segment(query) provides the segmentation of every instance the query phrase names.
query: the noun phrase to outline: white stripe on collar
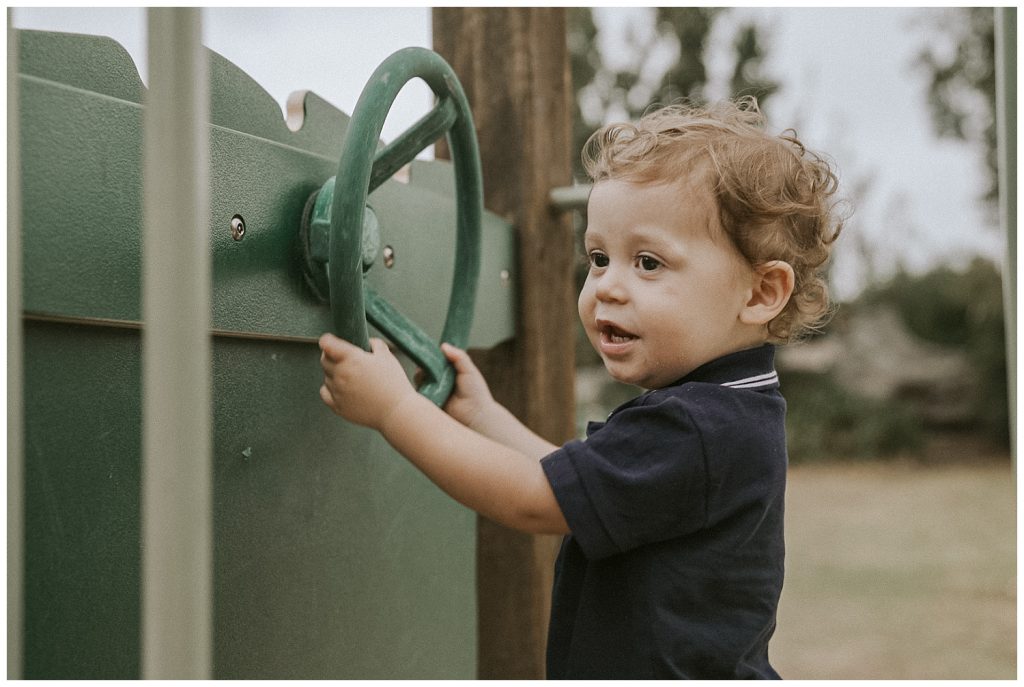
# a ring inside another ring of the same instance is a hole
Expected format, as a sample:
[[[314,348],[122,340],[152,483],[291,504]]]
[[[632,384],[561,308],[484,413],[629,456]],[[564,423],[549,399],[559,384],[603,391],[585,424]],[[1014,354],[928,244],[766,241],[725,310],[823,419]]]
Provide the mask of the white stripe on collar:
[[[779,382],[777,372],[773,370],[772,372],[720,384],[723,386],[733,388],[755,388],[774,385]]]

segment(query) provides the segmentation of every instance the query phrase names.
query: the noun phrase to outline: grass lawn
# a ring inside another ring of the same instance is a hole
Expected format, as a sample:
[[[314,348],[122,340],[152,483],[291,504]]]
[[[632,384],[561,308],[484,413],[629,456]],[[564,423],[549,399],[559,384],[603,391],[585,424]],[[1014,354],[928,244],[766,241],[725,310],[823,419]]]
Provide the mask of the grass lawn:
[[[878,463],[803,465],[791,468],[787,498],[787,577],[779,612],[779,624],[771,649],[772,663],[786,679],[1012,679],[1016,678],[1016,489],[1009,461],[982,461],[974,465],[921,467],[903,463]]]

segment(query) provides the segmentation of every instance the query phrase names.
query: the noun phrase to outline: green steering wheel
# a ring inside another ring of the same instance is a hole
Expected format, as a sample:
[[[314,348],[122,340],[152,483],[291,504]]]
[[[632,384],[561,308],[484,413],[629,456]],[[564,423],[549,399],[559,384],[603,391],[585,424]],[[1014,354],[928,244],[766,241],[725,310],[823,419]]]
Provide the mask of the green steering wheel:
[[[417,390],[436,404],[442,406],[452,391],[456,374],[436,342],[364,283],[364,272],[373,263],[379,244],[376,218],[366,205],[368,195],[443,134],[447,135],[454,163],[457,213],[456,253],[452,289],[441,340],[465,348],[472,322],[480,260],[480,242],[483,201],[480,159],[473,121],[465,94],[451,67],[438,54],[424,48],[412,47],[396,51],[376,69],[359,97],[346,132],[337,174],[309,198],[302,224],[307,283],[321,295],[328,291],[336,334],[369,351],[367,323],[371,323],[424,371],[424,381]],[[383,124],[398,92],[415,76],[426,82],[438,98],[434,108],[386,147],[376,150]],[[327,262],[326,275],[321,263]]]

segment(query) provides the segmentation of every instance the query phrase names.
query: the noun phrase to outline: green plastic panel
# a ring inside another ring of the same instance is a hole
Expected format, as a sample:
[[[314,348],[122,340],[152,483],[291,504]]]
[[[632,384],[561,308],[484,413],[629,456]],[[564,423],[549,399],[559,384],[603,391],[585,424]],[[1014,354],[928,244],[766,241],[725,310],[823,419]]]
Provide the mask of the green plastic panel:
[[[338,420],[316,398],[321,374],[315,348],[305,343],[216,338],[214,345],[214,677],[243,679],[394,678],[474,678],[476,657],[475,516],[446,497],[373,433]],[[130,679],[138,677],[140,601],[139,570],[140,333],[124,329],[29,321],[26,327],[26,502],[25,677],[32,679]]]
[[[64,76],[45,57],[51,51],[79,66],[100,52],[104,67],[115,54],[131,60],[115,43],[81,35],[83,54],[75,61],[66,36],[23,30],[21,95],[25,240],[25,310],[35,317],[95,319],[132,325],[140,320],[139,276],[141,256],[141,84],[119,88],[71,70]],[[288,130],[274,101],[254,81],[225,59],[211,52],[211,244],[214,266],[213,327],[221,333],[313,340],[332,326],[330,310],[311,295],[302,277],[299,226],[306,199],[335,171],[347,117],[311,93],[306,95],[304,124],[298,132]],[[411,168],[408,183],[388,181],[368,199],[380,221],[382,244],[392,247],[396,258],[391,270],[377,264],[368,275],[370,285],[433,337],[440,336],[452,283],[456,211],[449,163],[418,160]],[[469,346],[487,349],[514,334],[514,235],[509,225],[491,213],[484,213],[480,275]],[[245,220],[246,230],[243,240],[233,239],[230,220],[237,214]],[[110,71],[119,81],[126,70],[124,65]],[[82,78],[93,91],[67,82]]]
[[[307,95],[305,124],[298,133],[287,130],[277,105],[254,81],[224,59],[211,52],[211,245],[214,269],[214,676],[218,678],[474,678],[476,667],[475,515],[450,501],[374,433],[341,421],[318,400],[321,375],[315,337],[330,328],[332,313],[309,293],[302,278],[298,228],[306,197],[334,172],[347,117],[313,94]],[[139,676],[140,568],[140,224],[142,213],[140,158],[143,87],[127,53],[108,39],[25,31],[21,35],[21,134],[23,170],[26,400],[25,676],[29,678],[135,678]],[[395,249],[395,267],[372,269],[369,283],[434,337],[440,333],[452,280],[455,214],[450,167],[443,162],[415,162],[409,184],[390,180],[369,198],[382,224],[382,243]],[[513,235],[507,223],[487,213],[472,346],[487,347],[512,336]],[[233,240],[229,224],[236,213],[247,222],[243,240]]]

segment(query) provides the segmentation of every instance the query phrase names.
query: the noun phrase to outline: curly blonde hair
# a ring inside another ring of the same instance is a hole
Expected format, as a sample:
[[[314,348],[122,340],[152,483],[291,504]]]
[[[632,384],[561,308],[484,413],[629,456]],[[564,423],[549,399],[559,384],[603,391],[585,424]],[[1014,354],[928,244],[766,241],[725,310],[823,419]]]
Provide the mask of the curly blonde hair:
[[[779,259],[791,265],[795,275],[794,289],[788,304],[768,325],[769,340],[777,343],[788,342],[823,326],[831,312],[824,267],[843,225],[834,198],[838,189],[838,178],[827,159],[805,148],[791,128],[776,136],[765,131],[765,120],[753,96],[704,106],[672,105],[649,112],[634,124],[609,124],[593,134],[583,149],[583,164],[592,180],[619,179],[639,183],[691,182],[697,174],[708,180],[718,207],[720,225],[752,267]]]

